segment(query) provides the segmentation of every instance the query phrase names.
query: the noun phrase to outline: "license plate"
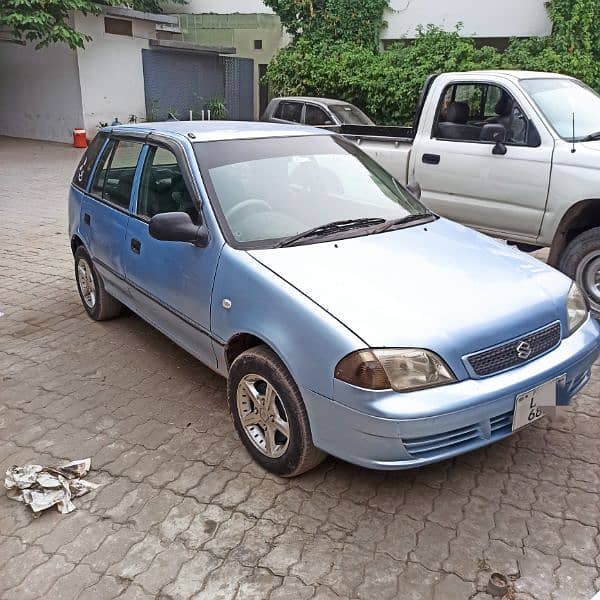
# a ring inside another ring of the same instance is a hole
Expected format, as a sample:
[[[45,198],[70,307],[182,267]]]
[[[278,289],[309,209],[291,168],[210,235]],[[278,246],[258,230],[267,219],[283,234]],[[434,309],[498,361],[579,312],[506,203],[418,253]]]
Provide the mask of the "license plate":
[[[544,416],[544,407],[556,407],[557,386],[566,382],[566,375],[560,377],[519,395],[516,397],[512,428],[513,432],[539,419]]]

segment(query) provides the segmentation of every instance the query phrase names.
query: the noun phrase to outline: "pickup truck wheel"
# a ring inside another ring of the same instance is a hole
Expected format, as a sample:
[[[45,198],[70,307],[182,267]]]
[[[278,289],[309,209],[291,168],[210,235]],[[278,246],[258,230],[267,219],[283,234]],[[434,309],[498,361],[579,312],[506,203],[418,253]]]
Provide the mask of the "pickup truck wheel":
[[[571,241],[565,250],[559,262],[559,269],[576,281],[589,300],[591,308],[596,315],[600,315],[600,227],[596,227],[581,234]]]
[[[231,365],[227,386],[228,401],[232,413],[234,424],[242,442],[254,460],[269,472],[286,477],[293,477],[311,469],[319,464],[327,455],[313,446],[306,409],[297,386],[281,360],[266,345],[250,349],[238,356]]]
[[[79,246],[75,253],[75,276],[80,297],[87,314],[94,320],[99,321],[111,319],[119,315],[122,309],[122,304],[106,292],[103,281],[95,271],[91,258],[83,246]]]

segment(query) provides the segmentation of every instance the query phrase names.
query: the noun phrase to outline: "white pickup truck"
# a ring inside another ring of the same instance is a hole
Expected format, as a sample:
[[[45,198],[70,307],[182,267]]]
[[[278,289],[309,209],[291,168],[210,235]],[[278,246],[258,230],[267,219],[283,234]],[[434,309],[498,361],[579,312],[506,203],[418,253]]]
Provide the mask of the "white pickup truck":
[[[405,184],[419,184],[424,203],[438,213],[492,235],[506,239],[527,251],[537,247],[551,247],[549,263],[578,281],[596,312],[600,312],[600,96],[576,79],[549,73],[508,71],[480,71],[430,76],[423,89],[413,128],[344,125],[336,129],[355,142]]]

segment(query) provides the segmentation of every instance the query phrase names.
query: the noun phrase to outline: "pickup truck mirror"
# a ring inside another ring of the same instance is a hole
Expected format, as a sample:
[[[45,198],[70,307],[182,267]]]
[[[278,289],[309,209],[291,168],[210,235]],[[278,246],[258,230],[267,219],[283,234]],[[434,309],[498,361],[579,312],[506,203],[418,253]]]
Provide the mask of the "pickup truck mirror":
[[[149,224],[149,233],[152,238],[164,241],[177,241],[191,243],[200,247],[205,247],[208,243],[208,231],[204,225],[195,225],[192,221],[191,217],[185,212],[167,212],[158,214],[152,217]]]
[[[421,199],[422,191],[420,184],[417,182],[414,182],[410,183],[406,186],[409,192],[415,197],[420,200]]]
[[[498,155],[504,155],[507,151],[505,144],[507,132],[503,124],[495,123],[490,123],[483,126],[480,137],[480,141],[489,142],[496,142],[491,154]]]

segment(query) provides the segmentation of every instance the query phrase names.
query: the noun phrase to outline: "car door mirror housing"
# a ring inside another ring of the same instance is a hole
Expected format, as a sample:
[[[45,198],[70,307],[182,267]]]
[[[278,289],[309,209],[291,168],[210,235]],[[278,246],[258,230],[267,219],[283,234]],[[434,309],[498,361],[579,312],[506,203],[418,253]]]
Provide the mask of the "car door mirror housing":
[[[480,137],[480,141],[489,142],[494,142],[495,144],[491,154],[498,155],[502,155],[506,154],[507,150],[505,143],[506,142],[507,132],[504,125],[497,123],[491,123],[483,125]]]
[[[206,228],[203,224],[199,225],[194,224],[190,216],[184,212],[168,212],[158,214],[152,217],[149,223],[149,233],[152,238],[164,241],[176,241],[190,243],[200,247],[205,247],[208,243],[208,232]]]

